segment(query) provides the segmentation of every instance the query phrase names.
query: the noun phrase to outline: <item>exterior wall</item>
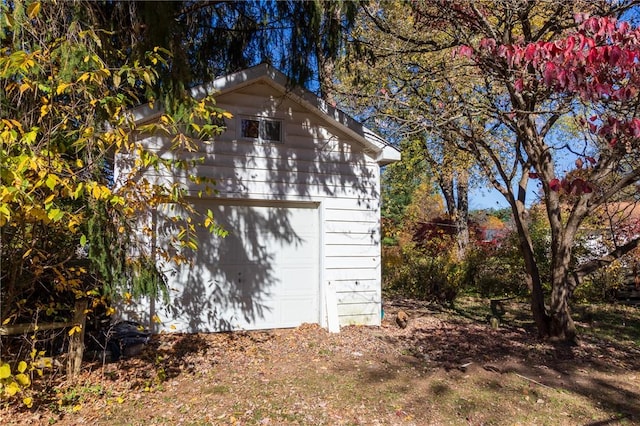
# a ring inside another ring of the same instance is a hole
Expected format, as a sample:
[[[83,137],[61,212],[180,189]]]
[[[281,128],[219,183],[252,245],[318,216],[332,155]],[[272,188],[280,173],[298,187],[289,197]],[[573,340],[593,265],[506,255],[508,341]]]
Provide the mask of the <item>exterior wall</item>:
[[[218,106],[232,113],[234,118],[226,120],[227,131],[210,143],[203,144],[201,153],[182,154],[181,158],[205,157],[205,162],[197,167],[197,174],[217,179],[217,198],[249,200],[280,200],[290,202],[312,202],[320,205],[320,296],[322,301],[328,292],[335,292],[340,325],[357,324],[380,325],[381,281],[381,265],[379,211],[380,193],[378,164],[361,146],[330,126],[319,116],[285,97],[266,83],[256,83],[217,97]],[[238,125],[242,117],[267,117],[283,120],[283,143],[262,143],[239,139]],[[145,145],[158,150],[165,150],[169,143],[158,136],[145,139]],[[162,173],[154,178],[172,180],[177,177]],[[190,183],[189,187],[195,195],[200,188]],[[162,156],[175,155],[167,150]]]

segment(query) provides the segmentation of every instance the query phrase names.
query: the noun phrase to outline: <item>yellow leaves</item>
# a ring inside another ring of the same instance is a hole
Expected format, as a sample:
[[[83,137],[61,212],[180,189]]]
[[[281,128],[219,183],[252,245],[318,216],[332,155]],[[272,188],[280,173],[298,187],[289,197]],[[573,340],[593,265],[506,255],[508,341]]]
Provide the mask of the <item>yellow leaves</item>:
[[[16,192],[16,188],[12,187],[3,186],[0,191],[0,202],[7,203],[13,201]]]
[[[204,226],[207,228],[213,224],[214,223],[212,218],[208,217],[206,217],[204,221]]]
[[[41,8],[41,3],[39,2],[35,2],[28,5],[27,10],[27,15],[29,19],[33,19],[37,17],[40,12]]]
[[[53,174],[48,174],[46,179],[45,184],[51,191],[55,191],[56,185],[60,182],[60,178],[57,175]]]
[[[75,217],[72,216],[68,221],[67,225],[67,229],[72,233],[75,234],[78,230],[79,224],[80,226],[80,221]]]
[[[152,75],[148,72],[144,72],[143,71],[142,76],[145,82],[148,86],[152,86],[154,78],[152,78]]]
[[[11,377],[11,369],[9,365],[10,364],[4,363],[2,364],[0,364],[0,380],[9,379],[7,378]]]
[[[47,357],[41,356],[37,361],[36,365],[40,368],[53,368],[53,360],[51,357]]]
[[[25,133],[22,137],[22,142],[25,144],[29,145],[34,144],[36,140],[39,133],[39,127],[33,127],[30,131]]]
[[[93,136],[95,131],[94,127],[90,126],[88,126],[83,130],[82,135],[85,139],[86,138]]]
[[[27,397],[23,398],[23,404],[28,408],[32,408],[33,404],[33,399],[30,397]]]
[[[165,114],[163,114],[160,118],[160,122],[165,125],[169,125],[174,123],[174,120],[169,116]]]
[[[82,331],[82,327],[78,325],[74,325],[69,331],[68,334],[69,336],[73,336],[75,333],[79,333]]]
[[[106,316],[110,316],[116,313],[116,309],[110,306],[108,308],[107,306],[106,313],[105,311]]]
[[[72,195],[77,198],[84,188],[90,196],[97,200],[103,200],[107,201],[111,199],[113,195],[111,190],[106,186],[93,181],[85,183],[81,188],[80,183]]]
[[[11,217],[11,212],[7,203],[2,202],[1,204],[0,202],[0,226],[4,226],[9,220]]]
[[[27,374],[23,374],[28,370],[28,364],[24,361],[20,361],[17,367],[18,373],[14,376],[12,376],[11,366],[7,363],[0,364],[0,388],[4,389],[4,396],[11,397],[21,391],[21,388],[25,388],[31,385],[31,379]]]
[[[20,388],[17,382],[13,381],[12,381],[4,387],[5,396],[6,395],[10,397],[15,395],[16,394],[20,391]]]
[[[19,90],[20,94],[22,94],[26,91],[28,90],[32,90],[34,86],[30,82],[26,81],[21,84],[20,83]]]
[[[49,104],[45,104],[40,107],[40,118],[42,118],[46,116],[50,111],[51,109],[51,105]]]
[[[92,191],[92,194],[94,198],[99,199],[107,199],[111,194],[111,190],[107,187],[103,185],[95,185]]]
[[[36,63],[34,59],[40,52],[36,50],[36,51],[28,53],[24,51],[19,50],[12,53],[8,58],[7,67],[12,66],[18,69],[20,72],[25,73],[29,72],[30,69],[35,66]]]
[[[61,210],[57,208],[52,208],[47,210],[47,218],[53,222],[57,222],[61,220],[64,216],[64,212]]]
[[[81,83],[99,84],[103,84],[106,78],[111,76],[111,71],[106,68],[102,68],[92,72],[88,71],[83,73],[77,78],[76,82]],[[98,62],[102,64],[98,57],[94,58],[94,62]]]
[[[28,375],[27,375],[23,373],[20,373],[15,375],[15,379],[17,383],[23,387],[27,387],[31,385],[31,381]],[[20,361],[23,362],[25,361]]]
[[[72,85],[70,84],[72,83],[62,82],[60,83],[59,83],[56,89],[56,94],[59,95],[63,94],[66,90],[68,88]]]
[[[79,182],[75,188],[71,193],[71,197],[74,199],[78,199],[81,194],[82,194],[84,187],[85,186],[83,182]]]

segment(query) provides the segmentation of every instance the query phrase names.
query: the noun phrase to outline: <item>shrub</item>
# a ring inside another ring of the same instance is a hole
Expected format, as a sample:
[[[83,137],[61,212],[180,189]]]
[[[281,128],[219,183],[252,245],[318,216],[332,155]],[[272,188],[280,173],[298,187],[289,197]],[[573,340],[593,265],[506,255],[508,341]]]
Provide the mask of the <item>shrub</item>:
[[[526,294],[527,288],[524,277],[521,258],[517,249],[508,245],[497,248],[476,247],[468,251],[464,264],[464,283],[466,289],[477,292],[481,296],[489,298],[512,295],[521,295]]]
[[[401,246],[385,247],[383,251],[383,262],[384,290],[390,293],[407,297],[430,301],[452,303],[459,291],[462,276],[460,266],[454,262],[446,252],[435,256],[417,248],[413,242]]]
[[[587,302],[609,302],[615,300],[616,293],[624,286],[625,276],[629,269],[625,267],[618,259],[606,268],[601,269],[586,277],[583,281],[581,285],[577,287],[574,293],[574,297],[576,301]]]

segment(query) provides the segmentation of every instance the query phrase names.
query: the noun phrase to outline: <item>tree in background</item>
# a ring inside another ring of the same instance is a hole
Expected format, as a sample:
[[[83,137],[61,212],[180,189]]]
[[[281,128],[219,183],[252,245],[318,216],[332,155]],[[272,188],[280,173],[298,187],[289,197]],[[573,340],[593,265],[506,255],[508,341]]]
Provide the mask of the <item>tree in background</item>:
[[[94,2],[88,4],[97,25],[108,31],[100,36],[105,47],[128,53],[128,59],[140,59],[150,50],[159,46],[170,52],[172,59],[169,65],[162,69],[159,81],[166,93],[170,94],[167,100],[184,95],[183,89],[212,80],[219,76],[238,71],[263,62],[269,63],[283,72],[295,83],[316,91],[325,99],[332,100],[329,85],[333,78],[333,62],[342,54],[347,31],[353,23],[358,3],[350,1],[277,1],[269,2],[250,0],[225,2],[213,1],[192,2],[188,1]]]
[[[471,158],[487,180],[505,197],[511,207],[524,265],[526,282],[530,290],[532,311],[541,336],[573,340],[576,332],[569,311],[569,300],[581,278],[601,265],[604,258],[579,266],[572,254],[576,232],[582,222],[601,205],[615,199],[623,189],[634,186],[637,181],[635,159],[637,82],[629,76],[637,75],[636,31],[626,24],[617,25],[614,21],[584,20],[583,14],[614,17],[627,11],[634,2],[452,2],[436,1],[403,4],[376,2],[365,5],[367,17],[354,32],[355,38],[375,52],[375,73],[361,65],[345,69],[346,82],[378,100],[384,116],[393,119],[408,132],[427,134],[429,143],[440,143],[441,149],[428,147],[430,152],[447,152],[446,146]],[[527,216],[527,187],[533,179],[540,183],[551,229],[550,304],[546,310],[542,271],[535,254]],[[586,175],[580,179],[564,179],[568,158]],[[631,241],[608,254],[614,259],[637,243]],[[561,209],[561,194],[566,194],[569,210]],[[391,73],[385,74],[378,64],[390,65]]]

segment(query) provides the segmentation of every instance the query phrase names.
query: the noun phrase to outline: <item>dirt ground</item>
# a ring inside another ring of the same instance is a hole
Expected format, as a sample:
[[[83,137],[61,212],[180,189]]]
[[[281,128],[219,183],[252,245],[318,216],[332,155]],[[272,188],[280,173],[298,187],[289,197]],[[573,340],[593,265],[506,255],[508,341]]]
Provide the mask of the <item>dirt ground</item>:
[[[552,345],[538,340],[527,322],[513,317],[495,330],[480,316],[405,301],[385,305],[386,314],[381,327],[345,326],[339,334],[331,334],[316,325],[303,325],[295,329],[253,332],[156,336],[139,356],[110,364],[87,363],[77,386],[69,387],[51,378],[49,394],[42,392],[31,410],[14,404],[0,409],[0,424],[119,425],[225,425],[246,424],[269,425],[579,425],[640,424],[640,350],[635,342],[611,341],[586,335],[579,346]],[[394,319],[400,308],[410,315],[408,326],[401,330]]]

